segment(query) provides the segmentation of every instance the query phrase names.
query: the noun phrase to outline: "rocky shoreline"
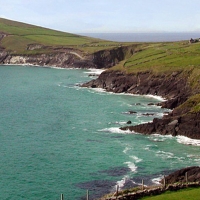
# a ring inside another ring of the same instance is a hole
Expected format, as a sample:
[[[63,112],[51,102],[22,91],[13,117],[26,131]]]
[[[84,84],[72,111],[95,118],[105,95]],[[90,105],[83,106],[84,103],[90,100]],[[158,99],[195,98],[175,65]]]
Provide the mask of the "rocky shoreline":
[[[176,191],[187,188],[199,188],[200,186],[200,167],[196,166],[192,166],[194,167],[189,167],[179,170],[176,171],[166,176],[161,180],[159,185],[153,186],[139,186],[135,188],[123,190],[121,191],[116,191],[115,193],[106,195],[103,197],[98,200],[112,200],[116,199],[125,200],[134,200],[139,199],[144,197],[153,196],[159,195],[164,193],[167,191]]]
[[[181,136],[179,135],[188,137],[192,139],[200,139],[200,112],[190,112],[190,107],[180,108],[180,106],[186,102],[191,95],[199,94],[199,90],[192,90],[188,82],[190,75],[191,74],[187,74],[183,71],[177,71],[170,74],[163,75],[156,75],[151,72],[142,72],[134,74],[127,74],[121,71],[117,71],[107,70],[101,74],[98,78],[82,85],[82,87],[101,88],[105,89],[107,91],[117,93],[127,93],[145,95],[149,94],[156,95],[164,97],[167,101],[157,104],[165,108],[172,109],[173,111],[167,115],[164,115],[162,119],[154,118],[152,123],[141,124],[136,126],[130,126],[122,127],[121,130],[128,130],[133,131],[144,134],[154,134],[156,133],[164,135]],[[193,73],[192,71],[189,73]]]

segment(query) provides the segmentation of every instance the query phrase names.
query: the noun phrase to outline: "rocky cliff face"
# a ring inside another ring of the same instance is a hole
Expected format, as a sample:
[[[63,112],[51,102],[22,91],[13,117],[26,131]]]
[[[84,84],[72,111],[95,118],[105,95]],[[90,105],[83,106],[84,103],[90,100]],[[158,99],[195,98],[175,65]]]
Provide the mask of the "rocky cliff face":
[[[155,118],[152,123],[143,124],[135,126],[129,126],[120,128],[123,130],[129,130],[141,133],[148,134],[158,133],[161,134],[166,135],[170,134],[174,136],[181,135],[196,139],[200,139],[200,113],[191,113],[186,110],[177,109],[177,107],[185,102],[193,92],[188,84],[188,79],[189,75],[182,71],[174,72],[172,74],[168,74],[156,75],[150,72],[143,72],[135,74],[127,74],[123,72],[107,70],[101,74],[98,78],[87,83],[83,84],[83,87],[90,87],[94,88],[98,87],[106,89],[106,91],[111,91],[117,93],[125,92],[135,94],[140,94],[142,95],[147,94],[158,95],[166,98],[168,100],[160,105],[170,109],[174,109],[173,112],[166,116],[161,119]]]
[[[49,53],[38,54],[34,55],[12,55],[4,51],[0,52],[0,63],[3,64],[26,64],[42,66],[50,66],[66,68],[73,68],[71,67],[78,68],[90,68],[95,67],[95,64],[91,61],[86,58],[82,58],[80,54],[73,51],[68,50],[66,51],[65,49],[65,51]]]
[[[101,74],[98,78],[87,83],[83,84],[83,87],[102,88],[110,92],[121,93],[123,92],[128,93],[146,95],[144,94],[149,94],[161,96],[169,100],[167,102],[163,103],[163,107],[172,109],[183,103],[187,99],[190,94],[190,88],[187,84],[187,81],[181,72],[176,72],[170,75],[155,75],[150,72],[143,72],[135,74],[127,74],[123,72],[119,71],[115,71],[107,70]]]
[[[34,54],[24,55],[17,55],[11,54],[3,49],[0,49],[0,64],[27,64],[43,66],[52,66],[66,68],[108,68],[113,66],[119,62],[124,59],[127,54],[127,52],[132,55],[133,51],[132,52],[132,47],[120,47],[113,49],[104,50],[91,54],[87,54],[87,55],[83,52],[77,49],[69,48],[63,48],[51,49],[50,47],[46,47],[38,44],[32,44],[27,47],[27,52],[32,52],[30,51],[41,49],[51,51],[51,53]]]
[[[116,65],[118,63],[123,60],[124,60],[127,55],[133,55],[136,45],[134,46],[120,47],[108,50],[102,50],[95,53],[92,56],[93,63],[100,68],[109,68]]]

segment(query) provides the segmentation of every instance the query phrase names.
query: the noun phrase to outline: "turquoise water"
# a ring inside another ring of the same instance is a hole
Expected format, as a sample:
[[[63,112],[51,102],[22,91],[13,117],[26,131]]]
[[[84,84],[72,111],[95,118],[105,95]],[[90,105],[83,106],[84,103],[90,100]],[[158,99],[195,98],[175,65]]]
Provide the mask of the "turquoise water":
[[[155,106],[148,105],[148,103],[158,103],[157,98],[108,93],[98,90],[77,87],[76,85],[90,80],[86,70],[73,70],[46,68],[18,66],[0,66],[0,153],[1,157],[0,168],[0,199],[18,200],[23,199],[35,200],[40,199],[50,199],[55,200],[60,199],[60,193],[64,194],[65,199],[84,199],[88,188],[92,199],[114,190],[117,184],[121,187],[130,187],[141,182],[141,178],[145,180],[146,184],[150,184],[152,180],[160,177],[171,170],[193,165],[200,165],[199,146],[189,146],[179,143],[177,138],[156,135],[148,136],[119,131],[119,127],[124,126],[127,121],[131,120],[133,125],[150,121],[155,117],[161,117],[165,110]],[[145,113],[152,113],[154,116],[144,116]],[[130,115],[128,111],[136,111],[137,113]]]

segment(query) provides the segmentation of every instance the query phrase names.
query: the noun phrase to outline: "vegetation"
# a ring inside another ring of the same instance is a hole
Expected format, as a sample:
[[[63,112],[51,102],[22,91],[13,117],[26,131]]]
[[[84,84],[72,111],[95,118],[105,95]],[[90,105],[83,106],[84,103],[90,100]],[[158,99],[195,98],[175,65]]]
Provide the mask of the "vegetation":
[[[196,94],[196,95],[191,96],[188,100],[178,107],[175,109],[179,110],[182,110],[183,113],[195,113],[200,112],[200,94]]]
[[[0,18],[0,33],[8,35],[1,40],[0,46],[11,52],[11,54],[28,54],[43,53],[47,51],[46,48],[31,52],[27,50],[28,45],[35,44],[43,45],[48,47],[49,51],[52,51],[52,48],[74,48],[79,49],[86,52],[93,52],[98,51],[104,49],[112,48],[121,45],[117,42],[114,42],[91,38],[69,33],[62,32],[49,29],[31,25],[27,24]]]
[[[158,43],[151,43],[139,46],[135,49],[135,53],[120,66],[128,73],[135,73],[141,71],[151,71],[157,74],[166,73],[170,73],[174,71],[184,70],[188,71],[194,68],[198,69],[198,73],[200,73],[199,68],[200,70],[200,43],[196,43],[190,44],[186,41],[181,42]],[[113,69],[118,69],[119,67],[118,65],[117,68],[114,67]]]
[[[151,197],[147,197],[140,199],[143,200],[172,200],[176,199],[181,200],[199,200],[200,192],[200,188],[187,188],[189,189],[185,189],[174,192],[167,191],[166,193],[156,196]]]

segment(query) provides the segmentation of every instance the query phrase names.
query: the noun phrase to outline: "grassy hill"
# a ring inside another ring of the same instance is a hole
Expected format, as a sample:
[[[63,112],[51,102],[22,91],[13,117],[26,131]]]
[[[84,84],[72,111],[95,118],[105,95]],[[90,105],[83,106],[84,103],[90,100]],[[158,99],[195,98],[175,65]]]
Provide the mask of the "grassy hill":
[[[50,48],[75,48],[90,52],[92,52],[112,47],[120,45],[116,42],[105,41],[98,39],[91,38],[69,33],[62,32],[49,29],[37,26],[35,26],[23,23],[0,18],[0,33],[6,34],[6,37],[3,38],[0,43],[0,48],[4,48],[12,53],[19,54],[30,54],[47,52],[53,50]],[[35,51],[27,52],[27,47],[31,44],[35,44],[42,45],[49,48],[43,48],[39,50]]]
[[[186,70],[190,69],[194,67],[196,68],[200,68],[200,42],[195,43],[191,44],[187,41],[180,41],[182,42],[154,43],[150,43],[142,44],[138,46],[134,54],[130,58],[126,60],[122,63],[112,69],[118,69],[126,71],[128,73],[132,73],[142,71],[151,71],[158,74],[167,72],[170,73],[176,70]]]

